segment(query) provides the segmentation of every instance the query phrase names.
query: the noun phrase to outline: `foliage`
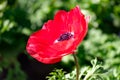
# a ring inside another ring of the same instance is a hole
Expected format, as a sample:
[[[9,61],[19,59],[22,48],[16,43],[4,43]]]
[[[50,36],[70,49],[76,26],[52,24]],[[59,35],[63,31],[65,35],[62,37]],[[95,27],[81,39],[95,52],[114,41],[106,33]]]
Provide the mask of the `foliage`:
[[[97,78],[102,75],[105,80],[119,80],[120,78],[120,36],[120,0],[0,0],[0,80],[2,80],[1,77],[4,73],[6,75],[4,79],[7,80],[26,80],[28,76],[25,75],[27,75],[21,68],[21,64],[17,59],[20,53],[26,53],[25,48],[27,40],[30,34],[35,31],[41,28],[44,22],[45,22],[49,19],[53,19],[53,16],[57,10],[63,9],[65,10],[69,10],[74,7],[74,6],[79,5],[83,13],[90,16],[89,31],[87,36],[83,43],[79,46],[78,51],[78,55],[80,66],[82,67],[81,71],[84,71],[85,68],[85,73],[89,72],[92,68],[93,66],[91,67],[90,61],[96,57],[97,57],[98,61],[102,62],[102,68],[106,69],[105,70],[105,73],[99,73],[99,75],[96,75]],[[69,58],[70,58],[71,61],[71,57],[70,56],[68,59],[68,64],[69,66],[66,65],[69,69],[75,67],[69,64],[71,64],[69,60]],[[56,71],[62,73],[62,78],[64,74],[67,75],[67,73],[62,72],[58,70]],[[74,77],[75,75],[73,70],[73,73],[68,73],[68,75],[72,75]],[[95,77],[96,72],[91,76],[91,77]],[[58,73],[57,73],[53,75],[55,75],[56,78]],[[83,76],[88,74],[85,74],[81,77],[85,77]],[[85,66],[89,66],[90,67],[85,67]],[[65,63],[64,61],[63,59],[63,63]],[[94,80],[96,79],[90,78]]]
[[[114,74],[119,74],[113,70],[104,69],[104,65],[103,67],[100,63],[98,63],[97,59],[95,59],[91,61],[92,67],[88,66],[85,66],[81,68],[79,78],[81,80],[119,80],[120,78],[120,73],[119,76],[115,76]],[[70,73],[65,74],[65,72],[64,71],[60,69],[56,69],[55,71],[51,72],[49,76],[48,77],[47,76],[48,80],[75,80],[76,78],[76,70],[74,70]],[[111,75],[114,75],[112,78]]]
[[[49,74],[52,76],[49,76],[45,77],[49,80],[65,80],[66,79],[65,76],[65,72],[61,69],[55,69],[54,71]]]

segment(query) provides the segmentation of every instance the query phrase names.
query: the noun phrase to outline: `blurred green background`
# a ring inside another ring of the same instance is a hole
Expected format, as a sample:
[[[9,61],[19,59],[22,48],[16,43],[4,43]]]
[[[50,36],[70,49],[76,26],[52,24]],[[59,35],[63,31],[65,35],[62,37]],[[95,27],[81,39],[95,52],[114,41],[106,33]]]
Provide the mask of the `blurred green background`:
[[[89,29],[88,33],[85,39],[79,47],[78,49],[78,53],[79,63],[81,66],[90,65],[90,60],[96,58],[100,61],[101,61],[104,67],[104,68],[114,71],[107,76],[112,80],[117,80],[117,77],[120,77],[120,0],[0,0],[0,80],[45,80],[45,76],[49,74],[54,68],[62,68],[66,71],[70,73],[74,66],[74,63],[72,57],[70,56],[63,58],[62,62],[56,64],[50,65],[46,65],[39,62],[29,56],[25,49],[26,44],[27,40],[28,39],[30,34],[35,31],[40,29],[44,23],[45,22],[50,19],[53,19],[54,14],[59,10],[67,10],[67,11],[73,8],[77,5],[79,5],[82,11],[86,16],[90,16]]]

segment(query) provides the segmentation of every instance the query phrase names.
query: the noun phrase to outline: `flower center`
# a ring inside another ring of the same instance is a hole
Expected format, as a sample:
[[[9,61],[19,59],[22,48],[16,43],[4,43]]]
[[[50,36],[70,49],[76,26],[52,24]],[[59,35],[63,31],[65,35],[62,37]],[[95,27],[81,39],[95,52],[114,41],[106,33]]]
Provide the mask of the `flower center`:
[[[73,37],[73,36],[74,35],[69,32],[62,34],[58,39],[58,41],[61,41],[68,40]]]

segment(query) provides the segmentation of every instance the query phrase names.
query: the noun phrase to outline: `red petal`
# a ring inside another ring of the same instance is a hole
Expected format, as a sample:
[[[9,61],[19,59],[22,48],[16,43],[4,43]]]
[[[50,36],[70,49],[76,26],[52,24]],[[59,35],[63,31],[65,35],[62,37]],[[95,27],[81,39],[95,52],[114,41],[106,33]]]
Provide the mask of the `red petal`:
[[[62,56],[69,54],[71,54],[77,47],[81,42],[85,36],[87,31],[87,22],[84,17],[84,16],[80,11],[79,7],[77,6],[69,12],[68,12],[61,10],[57,12],[54,18],[54,20],[50,20],[46,23],[44,24],[42,29],[32,34],[29,39],[26,48],[27,50],[30,55],[39,61],[48,64],[50,64],[58,62],[61,60]],[[61,35],[62,34],[66,33],[67,32],[73,33],[73,36],[75,36],[69,39],[70,40],[60,41],[56,42],[56,41]]]
[[[43,57],[38,54],[34,55],[30,55],[39,61],[46,64],[51,64],[56,63],[60,61],[61,61],[61,57],[58,58],[54,57],[48,57],[50,58]]]

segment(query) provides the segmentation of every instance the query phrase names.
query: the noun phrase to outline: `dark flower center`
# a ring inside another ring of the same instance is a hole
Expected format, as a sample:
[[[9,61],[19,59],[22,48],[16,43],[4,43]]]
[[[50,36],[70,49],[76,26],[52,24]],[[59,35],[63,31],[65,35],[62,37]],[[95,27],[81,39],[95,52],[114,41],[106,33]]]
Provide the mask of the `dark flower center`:
[[[68,40],[73,37],[73,36],[74,35],[69,32],[62,34],[58,39],[58,41],[61,41]]]

